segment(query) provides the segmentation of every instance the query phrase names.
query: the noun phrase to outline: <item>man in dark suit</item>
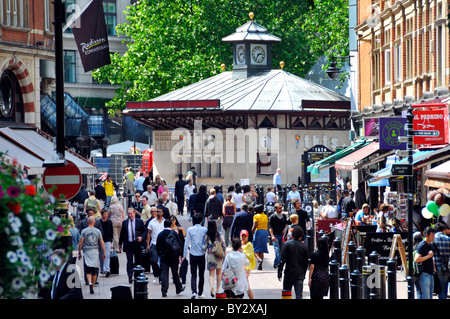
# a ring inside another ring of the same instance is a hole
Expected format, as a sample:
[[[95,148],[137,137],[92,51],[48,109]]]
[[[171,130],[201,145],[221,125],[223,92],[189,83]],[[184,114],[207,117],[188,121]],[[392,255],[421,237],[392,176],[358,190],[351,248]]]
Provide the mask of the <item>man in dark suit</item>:
[[[133,208],[129,208],[127,212],[128,218],[122,222],[122,226],[120,235],[119,240],[119,245],[121,249],[123,244],[123,250],[126,254],[127,258],[127,272],[130,284],[132,282],[133,272],[134,266],[142,264],[142,252],[143,246],[146,242],[147,230],[142,219],[135,218],[135,212]]]
[[[83,296],[81,286],[80,276],[76,269],[76,265],[64,262],[65,256],[64,258],[65,251],[62,249],[57,249],[51,254],[55,257],[57,256],[61,260],[61,264],[55,267],[56,271],[54,275],[49,279],[52,284],[49,289],[45,288],[39,294],[41,298],[48,299],[83,299]]]
[[[253,236],[252,230],[253,224],[253,205],[248,205],[244,203],[241,207],[241,211],[235,214],[231,227],[230,238],[240,238],[240,234],[241,230],[246,229],[249,234],[248,242],[252,242]]]
[[[106,194],[105,189],[102,185],[100,179],[96,179],[95,184],[96,182],[96,186],[94,187],[95,193],[95,197],[99,200],[103,201],[103,203],[105,203],[107,198]]]
[[[178,212],[182,215],[183,215],[184,205],[185,199],[184,188],[187,183],[183,178],[183,174],[179,174],[178,177],[179,178],[175,183],[175,191],[174,195],[177,202]]]

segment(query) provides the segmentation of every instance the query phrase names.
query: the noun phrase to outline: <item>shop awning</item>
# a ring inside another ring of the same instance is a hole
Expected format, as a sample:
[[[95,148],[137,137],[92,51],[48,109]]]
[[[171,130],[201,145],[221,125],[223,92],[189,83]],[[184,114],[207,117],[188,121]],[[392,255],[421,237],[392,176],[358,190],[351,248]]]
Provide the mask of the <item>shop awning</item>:
[[[429,187],[438,188],[446,188],[450,189],[450,161],[448,161],[444,163],[426,171],[425,174],[427,177],[427,181],[425,182],[425,186]]]
[[[38,132],[36,128],[28,128],[22,127],[18,128],[8,127],[2,127],[0,130],[0,152],[11,158],[16,158],[18,162],[26,168],[29,175],[42,175],[45,169],[42,165],[44,161],[52,159],[55,151],[52,138]],[[98,170],[96,166],[91,163],[77,154],[66,148],[65,155],[66,160],[73,162],[80,170],[81,174],[97,174]]]
[[[356,168],[357,164],[362,160],[366,158],[379,150],[379,142],[372,142],[361,148],[344,157],[340,159],[335,162],[335,170],[343,170],[350,171]]]
[[[334,166],[336,161],[348,155],[372,142],[368,141],[362,140],[338,152],[323,159],[322,160],[312,164],[307,167],[307,172],[310,173],[310,172],[314,174],[319,173],[320,171],[331,167]]]
[[[450,145],[437,150],[428,150],[418,151],[413,154],[413,165],[415,171],[426,166],[434,162],[439,161],[450,158]],[[370,179],[369,183],[373,183],[382,179],[387,179],[392,177],[391,169],[392,165],[388,165],[387,167],[373,174],[373,178]],[[408,162],[408,158],[404,158],[401,160],[395,162],[403,165]]]

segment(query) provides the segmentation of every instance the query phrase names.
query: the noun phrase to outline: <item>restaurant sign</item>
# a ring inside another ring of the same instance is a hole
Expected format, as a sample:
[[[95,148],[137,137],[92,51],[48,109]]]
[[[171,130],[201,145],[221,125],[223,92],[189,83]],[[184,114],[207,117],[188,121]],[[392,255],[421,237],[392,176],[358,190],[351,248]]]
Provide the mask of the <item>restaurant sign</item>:
[[[433,134],[420,134],[414,134],[414,144],[423,144],[427,145],[440,144],[449,144],[449,123],[448,112],[447,108],[439,108],[441,109],[425,110],[413,110],[414,117],[413,124],[413,129],[416,131],[433,131]]]

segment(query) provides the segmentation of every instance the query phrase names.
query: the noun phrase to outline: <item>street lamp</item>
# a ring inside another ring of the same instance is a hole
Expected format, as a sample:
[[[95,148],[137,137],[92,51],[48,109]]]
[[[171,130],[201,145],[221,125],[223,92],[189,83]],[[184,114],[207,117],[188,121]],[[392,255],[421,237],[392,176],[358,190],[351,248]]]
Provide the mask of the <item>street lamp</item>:
[[[350,56],[336,56],[332,55],[330,64],[326,71],[327,75],[332,79],[334,80],[338,78],[339,77],[341,72],[340,68],[337,67],[337,63],[336,59],[346,59],[344,58],[350,59]]]

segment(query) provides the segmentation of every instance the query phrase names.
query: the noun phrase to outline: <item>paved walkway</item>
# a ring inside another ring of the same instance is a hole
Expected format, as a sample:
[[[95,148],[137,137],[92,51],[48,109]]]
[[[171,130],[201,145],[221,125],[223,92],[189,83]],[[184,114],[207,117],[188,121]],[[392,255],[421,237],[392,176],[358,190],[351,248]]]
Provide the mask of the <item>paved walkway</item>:
[[[253,270],[250,276],[250,286],[254,294],[255,299],[281,299],[282,284],[277,278],[277,273],[273,266],[274,253],[272,245],[269,245],[269,253],[264,256],[263,271]],[[83,295],[85,299],[111,299],[111,288],[120,285],[129,286],[133,295],[133,284],[128,284],[128,278],[126,274],[126,257],[125,253],[119,253],[119,259],[120,269],[118,275],[111,275],[108,278],[100,276],[94,294],[89,294],[89,287],[82,282],[83,286]],[[174,285],[170,279],[168,294],[166,299],[191,299],[190,282],[190,271],[188,266],[186,288],[181,294],[176,295]],[[148,299],[162,299],[161,288],[159,283],[153,284],[154,276],[150,273],[145,273],[148,280]],[[397,271],[397,299],[407,299],[407,285],[404,272]],[[204,299],[214,299],[209,295],[210,287],[208,279],[209,272],[205,271]],[[192,225],[185,216],[177,216],[184,229],[186,229]],[[303,293],[303,299],[310,299],[309,288],[305,279]],[[83,270],[81,261],[77,261],[77,262]],[[295,298],[295,293],[292,291],[292,297]],[[232,249],[228,246],[227,251]],[[244,299],[248,299],[247,295]]]

